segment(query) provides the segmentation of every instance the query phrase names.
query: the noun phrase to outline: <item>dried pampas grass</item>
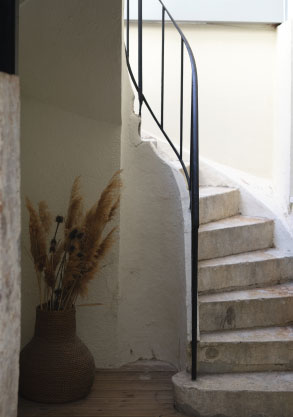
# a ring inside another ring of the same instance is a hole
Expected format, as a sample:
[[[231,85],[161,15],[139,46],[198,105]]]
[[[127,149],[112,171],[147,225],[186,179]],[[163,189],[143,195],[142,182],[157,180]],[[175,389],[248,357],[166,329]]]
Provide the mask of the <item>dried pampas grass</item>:
[[[120,205],[120,191],[122,186],[121,171],[117,171],[113,176],[97,202],[83,215],[83,198],[80,191],[80,177],[75,178],[71,191],[66,218],[57,215],[55,232],[50,242],[49,253],[47,249],[47,240],[52,224],[52,216],[45,201],[41,201],[38,206],[38,212],[34,209],[29,199],[26,200],[26,205],[30,215],[29,228],[31,247],[31,253],[37,275],[41,308],[51,310],[62,310],[70,308],[75,304],[78,297],[87,295],[89,282],[96,276],[102,260],[110,250],[115,240],[116,227],[112,227],[110,231],[106,232],[107,225],[115,219]],[[64,225],[64,239],[57,241],[58,230]]]
[[[52,216],[50,212],[49,211],[47,203],[45,201],[41,201],[38,205],[39,211],[39,215],[40,221],[42,225],[44,232],[48,235],[52,225]]]
[[[80,193],[80,176],[75,179],[72,187],[67,213],[65,224],[65,237],[67,238],[68,234],[69,234],[71,229],[78,224],[82,217],[83,209],[83,199]]]

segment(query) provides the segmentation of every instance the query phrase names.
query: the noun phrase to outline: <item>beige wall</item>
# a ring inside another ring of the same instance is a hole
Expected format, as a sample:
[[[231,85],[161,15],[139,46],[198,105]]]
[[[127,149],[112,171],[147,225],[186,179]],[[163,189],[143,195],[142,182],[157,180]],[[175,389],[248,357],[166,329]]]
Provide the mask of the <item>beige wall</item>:
[[[22,200],[27,195],[35,204],[43,198],[47,201],[54,215],[65,213],[69,197],[70,188],[73,180],[78,175],[82,175],[82,185],[86,208],[94,203],[112,175],[119,167],[119,159],[120,127],[80,116],[23,96],[22,101],[22,159]],[[110,255],[104,260],[101,270],[96,280],[91,283],[89,290],[89,298],[83,302],[90,303],[103,303],[103,306],[80,308],[77,313],[78,325],[78,333],[88,345],[95,356],[97,366],[104,366],[112,361],[116,347],[115,330],[115,311],[117,306],[118,267],[119,247],[118,241]],[[29,249],[28,230],[28,214],[24,207],[22,211],[23,243],[22,301],[22,339],[24,344],[31,338],[34,321],[34,311],[38,300],[37,295],[36,279],[32,263],[25,249]]]
[[[180,24],[193,50],[198,67],[199,85],[199,102],[200,152],[202,156],[260,177],[272,178],[273,169],[274,103],[276,67],[276,29],[270,26],[210,24],[193,25],[189,24]],[[169,135],[179,142],[180,71],[180,38],[169,23],[166,27],[166,85],[165,126]],[[158,24],[144,23],[144,93],[152,106],[160,115],[160,78],[161,26]],[[185,80],[185,146],[188,146],[190,115],[190,74],[187,70]],[[130,48],[133,65],[136,68],[137,34],[136,27],[132,23]],[[143,129],[158,136],[160,136],[146,109],[143,114],[144,118]],[[186,58],[185,63],[186,70],[188,62]]]
[[[45,198],[54,214],[64,214],[73,180],[77,175],[82,175],[82,185],[87,207],[95,201],[114,172],[120,168],[121,106],[121,1],[93,0],[52,0],[48,1],[30,0],[22,5],[20,11],[20,70],[22,101],[21,123],[22,201],[27,194],[35,204]],[[119,233],[116,244],[110,255],[105,260],[97,280],[90,285],[88,303],[100,302],[104,305],[79,309],[77,315],[79,334],[93,352],[98,367],[111,366],[114,362],[116,347],[116,319],[118,283]],[[22,307],[22,344],[28,342],[33,332],[35,307],[37,303],[37,285],[32,263],[25,250],[29,248],[28,229],[28,215],[24,207],[22,213],[23,240]]]

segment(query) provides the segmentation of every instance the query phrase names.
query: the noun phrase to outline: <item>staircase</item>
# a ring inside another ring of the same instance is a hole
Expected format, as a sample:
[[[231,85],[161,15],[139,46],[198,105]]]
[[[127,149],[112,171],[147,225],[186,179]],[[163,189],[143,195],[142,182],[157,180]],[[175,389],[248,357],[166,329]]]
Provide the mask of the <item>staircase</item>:
[[[187,182],[190,198],[190,222],[186,240],[191,236],[191,251],[185,255],[191,260],[191,283],[187,282],[187,289],[191,288],[190,318],[191,342],[190,373],[182,372],[173,377],[176,407],[189,415],[196,417],[293,417],[293,261],[293,257],[274,249],[274,220],[240,215],[240,194],[238,190],[224,187],[199,187],[198,120],[198,82],[196,65],[191,48],[182,31],[165,6],[162,0],[158,0],[162,8],[161,107],[159,114],[153,111],[147,99],[143,86],[143,0],[138,0],[138,76],[137,81],[130,65],[129,34],[129,0],[127,0],[126,41],[126,56],[129,73],[138,95],[140,115],[143,104],[148,109],[154,121],[179,161]],[[180,114],[180,145],[175,145],[167,133],[164,118],[165,90],[165,20],[167,16],[181,37],[181,65],[180,100],[178,107]],[[191,89],[191,106],[189,163],[183,159],[185,147],[183,131],[185,110],[183,106],[184,90],[184,54],[188,55],[192,74]],[[200,341],[196,341],[199,323]]]
[[[293,417],[293,257],[282,253],[273,247],[274,222],[270,219],[246,217],[239,215],[240,195],[238,190],[224,187],[200,187],[199,269],[199,315],[200,341],[198,345],[198,366],[199,374],[196,381],[191,381],[189,373],[181,372],[173,377],[176,406],[188,415],[204,417]]]

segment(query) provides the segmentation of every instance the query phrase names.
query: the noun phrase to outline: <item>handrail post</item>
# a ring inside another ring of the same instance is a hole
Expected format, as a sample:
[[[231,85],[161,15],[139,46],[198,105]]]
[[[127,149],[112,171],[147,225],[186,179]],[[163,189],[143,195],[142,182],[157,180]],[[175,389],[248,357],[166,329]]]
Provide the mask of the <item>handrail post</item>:
[[[182,159],[183,151],[183,109],[184,103],[183,105],[184,93],[184,47],[184,43],[182,37],[181,40],[181,74],[180,93],[180,156]]]
[[[138,90],[139,98],[139,114],[141,117],[141,112],[143,101],[143,82],[142,55],[142,0],[138,0],[138,84],[139,92]]]
[[[192,223],[191,240],[192,265],[191,266],[191,285],[192,307],[192,368],[191,372],[192,380],[196,380],[197,376],[198,327],[198,239],[199,217],[199,163],[198,150],[199,152],[198,143],[198,117],[197,80],[193,75],[192,80],[191,111],[191,136],[190,159],[190,181],[191,187],[190,191],[191,201],[191,219]]]
[[[127,57],[129,60],[129,52],[130,34],[130,27],[129,29],[130,21],[130,0],[127,0],[127,22],[126,37],[127,41],[126,42],[126,51]]]
[[[138,0],[138,80],[135,79],[129,60],[129,0],[127,0],[127,45],[126,50],[128,70],[139,97],[139,113],[140,117],[143,102],[159,128],[175,153],[182,167],[187,180],[190,193],[191,226],[191,262],[192,320],[192,367],[191,374],[194,381],[197,376],[198,327],[199,320],[198,317],[198,240],[199,218],[199,146],[198,140],[199,136],[198,123],[198,83],[196,63],[190,46],[182,31],[165,6],[162,0],[158,0],[162,7],[162,57],[161,80],[161,121],[154,113],[147,99],[143,93],[143,40],[142,0]],[[180,149],[179,152],[164,129],[164,93],[165,87],[164,83],[165,73],[165,26],[166,14],[181,36],[181,70],[180,113]],[[183,159],[183,141],[184,125],[183,121],[184,111],[184,45],[190,60],[192,73],[191,110],[191,133],[190,160],[190,175]]]
[[[165,9],[163,5],[162,7],[162,44],[161,71],[161,127],[163,130],[164,126],[164,86],[165,66]]]

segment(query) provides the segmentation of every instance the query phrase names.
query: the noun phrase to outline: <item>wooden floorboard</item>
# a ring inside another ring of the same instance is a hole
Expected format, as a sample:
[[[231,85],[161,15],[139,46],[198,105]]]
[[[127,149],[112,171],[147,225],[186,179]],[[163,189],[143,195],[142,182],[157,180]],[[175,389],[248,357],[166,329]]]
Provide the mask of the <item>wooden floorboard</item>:
[[[88,397],[83,400],[68,404],[52,405],[36,403],[20,398],[19,402],[18,417],[176,417],[184,416],[174,409],[173,402],[173,395],[171,377],[175,372],[163,367],[155,369],[149,368],[147,365],[142,367],[125,367],[118,370],[98,370],[92,390]]]

